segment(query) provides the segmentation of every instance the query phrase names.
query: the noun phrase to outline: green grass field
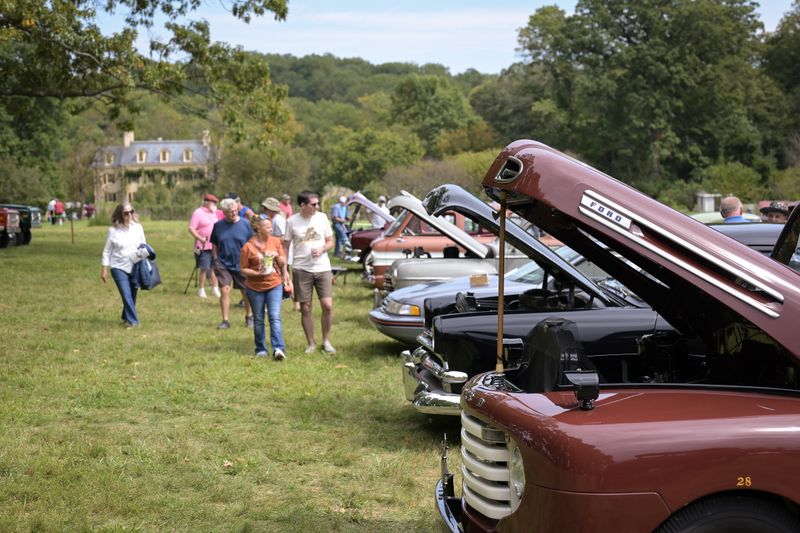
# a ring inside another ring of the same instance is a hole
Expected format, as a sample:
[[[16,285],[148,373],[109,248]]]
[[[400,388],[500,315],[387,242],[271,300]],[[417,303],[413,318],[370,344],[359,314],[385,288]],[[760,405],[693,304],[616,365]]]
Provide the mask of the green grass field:
[[[282,363],[253,357],[252,330],[245,329],[243,309],[233,309],[231,330],[216,331],[220,316],[216,298],[200,301],[192,287],[182,294],[193,268],[192,245],[184,222],[143,222],[148,239],[157,251],[163,284],[151,292],[141,292],[137,306],[142,326],[128,330],[120,326],[121,303],[114,284],[100,282],[100,256],[107,229],[76,222],[73,243],[69,226],[35,229],[31,245],[0,250],[0,365],[0,530],[5,531],[436,531],[440,528],[433,498],[442,432],[457,439],[458,421],[420,416],[403,400],[400,345],[377,333],[366,320],[372,295],[354,273],[335,286],[334,356],[302,354],[305,344],[298,315],[285,300],[283,317],[288,359]]]

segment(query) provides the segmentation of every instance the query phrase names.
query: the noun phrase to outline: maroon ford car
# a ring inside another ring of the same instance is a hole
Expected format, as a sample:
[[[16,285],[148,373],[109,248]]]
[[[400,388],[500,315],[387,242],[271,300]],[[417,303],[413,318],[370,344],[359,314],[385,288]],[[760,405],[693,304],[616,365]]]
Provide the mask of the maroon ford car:
[[[649,303],[678,330],[674,335],[642,335],[636,353],[586,356],[570,317],[557,311],[532,327],[525,341],[525,358],[510,369],[500,363],[497,371],[476,376],[461,391],[461,497],[455,497],[454,478],[448,469],[446,445],[442,455],[442,477],[435,494],[440,514],[451,531],[622,531],[626,532],[653,531],[800,531],[800,274],[788,266],[796,263],[800,215],[793,213],[769,258],[667,207],[616,180],[534,140],[509,144],[495,161],[482,182],[489,195],[593,261]],[[686,348],[698,340],[707,347],[702,355]]]

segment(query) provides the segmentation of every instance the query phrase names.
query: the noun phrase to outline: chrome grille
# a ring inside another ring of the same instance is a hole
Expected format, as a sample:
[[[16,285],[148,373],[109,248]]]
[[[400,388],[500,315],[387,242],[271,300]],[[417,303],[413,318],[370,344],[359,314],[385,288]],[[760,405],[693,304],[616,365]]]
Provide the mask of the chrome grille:
[[[461,417],[462,426],[461,435],[461,444],[463,487],[463,495],[470,506],[489,518],[500,519],[511,514],[511,494],[508,482],[509,478],[507,438],[501,443],[484,440],[484,427],[497,433],[497,429],[468,414],[462,410]]]

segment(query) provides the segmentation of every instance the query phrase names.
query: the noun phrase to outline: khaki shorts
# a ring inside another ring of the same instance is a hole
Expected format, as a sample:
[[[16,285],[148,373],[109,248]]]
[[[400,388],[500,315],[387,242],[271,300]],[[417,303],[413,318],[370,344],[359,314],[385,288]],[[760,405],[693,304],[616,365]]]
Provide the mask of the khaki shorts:
[[[332,272],[328,271],[315,273],[295,269],[292,273],[295,297],[298,302],[311,302],[313,294],[313,289],[316,289],[318,298],[332,298],[333,294],[332,289]]]
[[[213,269],[217,277],[218,283],[220,287],[228,286],[233,284],[234,288],[245,290],[245,276],[240,272],[234,272],[230,271],[218,260],[213,263]]]

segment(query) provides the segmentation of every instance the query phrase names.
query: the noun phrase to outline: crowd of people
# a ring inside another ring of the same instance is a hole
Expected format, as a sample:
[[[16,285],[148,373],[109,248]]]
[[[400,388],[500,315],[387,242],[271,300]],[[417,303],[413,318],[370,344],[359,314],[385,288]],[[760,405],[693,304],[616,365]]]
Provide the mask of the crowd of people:
[[[207,288],[219,301],[221,321],[216,327],[221,330],[230,329],[231,290],[237,289],[241,292],[245,315],[245,327],[253,329],[255,355],[262,358],[270,355],[266,340],[266,324],[269,324],[269,343],[273,359],[281,361],[286,358],[286,346],[282,335],[281,304],[283,299],[291,297],[300,313],[300,318],[306,341],[305,353],[312,353],[319,349],[328,354],[337,353],[331,339],[333,315],[333,276],[328,252],[334,247],[334,233],[329,219],[320,209],[320,195],[312,191],[302,191],[296,198],[299,210],[295,212],[289,195],[283,194],[280,200],[270,196],[261,203],[261,213],[256,213],[233,192],[221,200],[213,194],[205,194],[201,205],[191,214],[188,229],[194,240],[194,251],[198,276],[198,297],[208,298]],[[133,274],[135,264],[147,257],[145,233],[130,203],[122,203],[114,210],[101,261],[101,279],[105,284],[110,274],[118,289],[123,306],[121,318],[125,327],[137,327],[139,322],[135,304],[138,290]],[[321,307],[321,343],[317,344],[313,321],[313,296],[315,291]]]

